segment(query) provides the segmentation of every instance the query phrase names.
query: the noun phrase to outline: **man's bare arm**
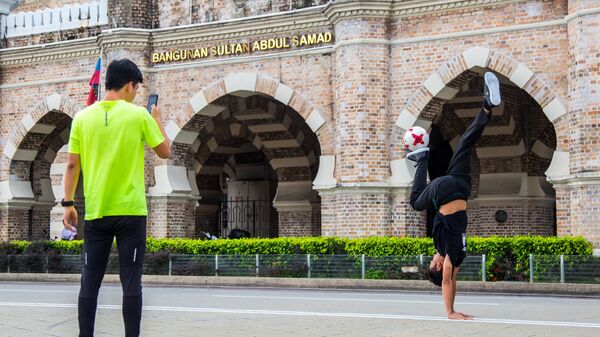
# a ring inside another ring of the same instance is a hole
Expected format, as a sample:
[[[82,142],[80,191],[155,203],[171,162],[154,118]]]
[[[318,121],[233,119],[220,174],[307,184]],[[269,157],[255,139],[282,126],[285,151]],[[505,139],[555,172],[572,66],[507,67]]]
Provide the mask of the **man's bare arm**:
[[[65,174],[64,189],[64,199],[68,201],[73,200],[81,170],[80,159],[80,155],[76,154],[69,153],[68,156],[66,170]]]
[[[69,201],[73,201],[78,182],[81,171],[80,156],[77,154],[68,153],[68,157],[64,180],[64,200]],[[74,227],[78,225],[78,216],[77,212],[73,206],[65,207],[63,221],[65,227],[72,231],[76,231]]]

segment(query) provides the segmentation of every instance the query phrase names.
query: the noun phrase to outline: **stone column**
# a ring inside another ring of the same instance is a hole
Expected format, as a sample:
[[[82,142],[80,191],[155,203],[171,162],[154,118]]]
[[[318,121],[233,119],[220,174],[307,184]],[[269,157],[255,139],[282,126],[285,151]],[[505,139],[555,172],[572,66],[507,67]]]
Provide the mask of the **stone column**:
[[[0,241],[23,240],[27,240],[30,215],[30,211],[35,203],[34,195],[30,181],[24,181],[9,180],[0,182]]]
[[[389,189],[387,183],[389,176],[389,160],[387,140],[387,128],[390,80],[389,75],[388,17],[392,1],[363,2],[353,1],[335,1],[324,10],[334,26],[337,47],[334,53],[334,73],[333,88],[334,92],[335,148],[337,153],[336,174],[338,185],[332,189],[320,191],[323,208],[323,235],[329,235],[353,237],[380,235],[390,235]]]
[[[598,85],[600,56],[597,52],[600,48],[600,14],[590,14],[588,10],[600,8],[600,1],[570,0],[568,4],[569,16],[568,26],[569,46],[569,74],[568,78],[569,98],[568,125],[570,130],[569,135],[569,151],[567,155],[569,166],[569,175],[555,181],[555,187],[557,191],[557,235],[582,235],[592,242],[595,249],[600,249],[600,225],[598,221],[600,214],[600,138],[597,127],[600,123],[600,83]]]
[[[284,237],[317,236],[321,235],[321,205],[318,201],[315,191],[312,190],[312,183],[309,181],[299,181],[295,182],[280,182],[273,203],[273,207],[276,208],[278,215],[278,237]]]
[[[154,168],[155,185],[149,188],[148,199],[149,212],[148,221],[148,230],[147,235],[153,237],[193,237],[195,234],[195,208],[198,204],[199,197],[197,193],[197,189],[191,189],[195,181],[191,182],[188,176],[188,171],[185,167],[169,165],[159,165]]]
[[[303,204],[281,206],[277,207],[278,217],[278,237],[296,237],[317,236],[321,236],[321,204],[317,203],[311,203]]]

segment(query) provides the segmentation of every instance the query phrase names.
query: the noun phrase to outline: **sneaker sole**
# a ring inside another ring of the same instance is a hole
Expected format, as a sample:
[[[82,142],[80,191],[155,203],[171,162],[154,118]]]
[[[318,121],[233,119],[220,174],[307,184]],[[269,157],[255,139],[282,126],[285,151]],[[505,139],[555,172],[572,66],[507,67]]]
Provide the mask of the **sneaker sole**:
[[[493,105],[497,106],[500,105],[501,101],[499,86],[499,82],[498,79],[493,73],[487,72],[484,77],[485,77],[485,81],[487,88],[488,86],[490,97],[490,101]]]
[[[415,155],[422,152],[429,151],[429,149],[428,147],[425,147],[418,149],[407,154],[406,157],[408,159],[412,161],[412,159],[408,158],[412,155]]]

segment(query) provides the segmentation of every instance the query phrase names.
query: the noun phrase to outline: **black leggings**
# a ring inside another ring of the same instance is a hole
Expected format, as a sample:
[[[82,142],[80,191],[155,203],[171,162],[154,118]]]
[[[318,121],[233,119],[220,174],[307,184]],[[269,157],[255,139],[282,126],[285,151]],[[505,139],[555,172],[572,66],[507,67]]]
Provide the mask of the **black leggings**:
[[[116,237],[119,255],[119,271],[123,294],[122,316],[124,320],[126,337],[139,337],[142,308],[142,290],[141,281],[143,264],[146,246],[146,216],[109,216],[101,219],[86,221],[84,230],[85,234],[81,287],[78,302],[78,315],[80,331],[79,337],[93,337],[98,293],[105,273],[114,237]]]
[[[450,161],[446,175],[435,179],[427,184],[427,176],[428,162],[427,158],[420,160],[417,166],[410,198],[410,203],[414,210],[421,211],[433,207],[438,210],[442,205],[454,200],[459,199],[467,200],[470,194],[471,182],[470,174],[471,172],[471,157],[475,143],[477,142],[489,120],[489,114],[482,108],[476,117],[469,126],[459,140],[457,147]]]

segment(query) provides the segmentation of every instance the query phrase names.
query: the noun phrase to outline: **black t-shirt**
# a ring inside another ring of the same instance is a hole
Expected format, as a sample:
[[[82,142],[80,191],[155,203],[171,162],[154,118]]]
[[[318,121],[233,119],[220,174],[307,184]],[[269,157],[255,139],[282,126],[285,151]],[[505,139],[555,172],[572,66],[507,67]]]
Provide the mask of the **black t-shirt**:
[[[440,255],[444,256],[448,255],[453,266],[458,268],[461,264],[466,256],[466,241],[467,215],[466,211],[461,211],[447,215],[443,215],[438,212],[435,217],[433,227],[433,238],[435,248]]]

